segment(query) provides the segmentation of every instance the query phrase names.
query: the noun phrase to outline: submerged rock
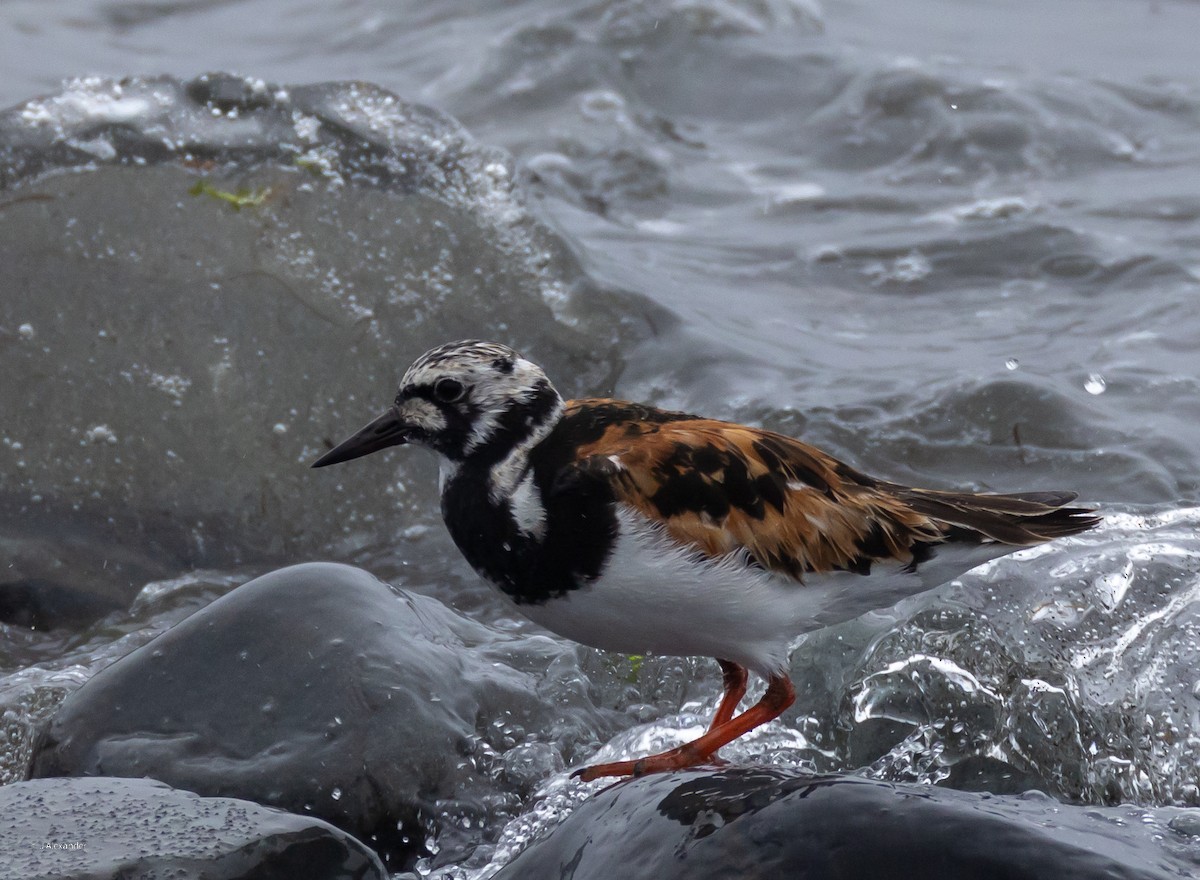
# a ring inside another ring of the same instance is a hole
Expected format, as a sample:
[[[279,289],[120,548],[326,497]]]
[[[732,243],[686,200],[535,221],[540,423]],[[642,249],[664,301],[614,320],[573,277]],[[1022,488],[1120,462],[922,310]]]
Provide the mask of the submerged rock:
[[[238,797],[322,818],[372,845],[395,871],[423,853],[428,834],[445,831],[438,842],[445,851],[454,847],[456,821],[467,829],[499,817],[479,815],[483,804],[516,809],[516,798],[497,781],[503,770],[488,763],[485,732],[498,720],[511,729],[541,731],[559,755],[594,737],[608,722],[584,697],[565,689],[548,698],[553,676],[547,669],[566,650],[541,637],[507,638],[460,616],[433,599],[394,590],[361,570],[341,565],[313,563],[275,571],[241,586],[94,676],[66,699],[36,748],[29,777],[97,775],[149,777],[208,796]]]
[[[133,540],[138,530],[115,513],[106,520],[66,520],[48,515],[46,510],[17,513],[0,506],[0,549],[4,563],[0,570],[0,623],[42,631],[81,627],[113,611],[128,608],[129,598],[149,582],[167,577],[178,570],[179,549],[150,541],[146,545]]]
[[[395,469],[368,468],[314,475],[306,465],[390,400],[400,371],[426,348],[456,337],[500,337],[546,365],[567,393],[605,387],[621,366],[614,348],[644,333],[641,305],[590,286],[567,245],[530,216],[512,182],[508,156],[476,143],[453,119],[369,85],[351,83],[290,87],[214,74],[187,83],[169,78],[76,81],[60,94],[0,112],[0,265],[5,266],[0,311],[0,372],[21,380],[0,384],[0,531],[35,514],[57,524],[121,522],[126,545],[158,549],[167,569],[282,561],[387,542],[405,525],[429,523],[437,516],[432,471],[418,456],[397,457]],[[52,624],[76,615],[33,595],[7,618]],[[117,602],[133,597],[136,579],[97,574],[118,584]],[[20,582],[39,595],[53,593],[54,583],[31,577]],[[100,614],[115,592],[106,586],[91,613]]]
[[[1010,880],[1093,880],[1100,877],[1128,880],[1156,880],[1189,875],[1196,865],[1184,840],[1170,854],[1156,839],[1177,836],[1168,829],[1166,813],[1132,808],[1087,809],[1062,805],[1042,795],[1006,798],[879,782],[856,777],[810,776],[766,767],[679,773],[640,778],[612,785],[587,801],[544,841],[532,845],[494,876],[496,880],[550,880],[568,876],[575,880],[647,880],[800,877],[876,880],[991,878]]]
[[[228,798],[205,798],[149,780],[101,779],[43,780],[0,786],[0,844],[6,876],[37,877],[46,880],[106,880],[169,877],[179,880],[232,880],[252,877],[258,880],[288,880],[301,876],[315,880],[385,880],[388,874],[369,847],[324,822]]]

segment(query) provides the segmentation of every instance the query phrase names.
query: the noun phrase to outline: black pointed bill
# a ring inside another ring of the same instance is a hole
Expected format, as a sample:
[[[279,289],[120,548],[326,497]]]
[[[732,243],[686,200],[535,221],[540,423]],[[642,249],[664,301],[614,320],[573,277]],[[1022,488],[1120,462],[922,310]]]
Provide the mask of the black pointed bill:
[[[412,427],[405,422],[396,408],[392,407],[348,438],[324,454],[312,464],[313,469],[340,463],[361,457],[386,448],[407,443],[411,437]]]

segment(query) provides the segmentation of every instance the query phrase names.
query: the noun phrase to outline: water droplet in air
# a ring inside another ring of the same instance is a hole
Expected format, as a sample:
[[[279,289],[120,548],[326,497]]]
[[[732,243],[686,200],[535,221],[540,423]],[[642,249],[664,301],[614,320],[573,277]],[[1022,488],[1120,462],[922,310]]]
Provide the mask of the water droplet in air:
[[[331,797],[335,800],[340,800],[342,796],[343,792],[339,787],[334,787],[331,792]]]
[[[1019,360],[1015,358],[1010,358],[1006,360],[1005,365],[1006,369],[1010,371],[1014,371],[1018,369],[1020,365]]]
[[[1095,395],[1099,395],[1105,392],[1107,385],[1106,381],[1102,375],[1097,373],[1091,373],[1084,385],[1084,389],[1090,394]]]

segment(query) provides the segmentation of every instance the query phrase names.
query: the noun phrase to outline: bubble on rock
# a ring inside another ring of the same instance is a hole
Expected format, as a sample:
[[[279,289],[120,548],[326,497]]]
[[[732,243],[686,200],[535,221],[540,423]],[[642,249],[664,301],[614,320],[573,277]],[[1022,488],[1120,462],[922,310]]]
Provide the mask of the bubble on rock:
[[[153,373],[148,380],[151,387],[164,393],[178,401],[182,399],[184,394],[192,384],[191,380],[179,375],[168,375]]]
[[[105,424],[98,424],[88,428],[85,432],[85,438],[88,443],[114,445],[118,442],[118,438],[111,428]]]

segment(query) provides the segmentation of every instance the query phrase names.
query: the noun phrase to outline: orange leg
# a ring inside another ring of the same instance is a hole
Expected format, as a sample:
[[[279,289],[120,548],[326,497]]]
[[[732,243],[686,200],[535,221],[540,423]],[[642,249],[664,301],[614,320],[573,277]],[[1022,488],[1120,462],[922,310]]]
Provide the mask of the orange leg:
[[[716,659],[723,673],[724,695],[707,730],[711,731],[730,720],[747,689],[748,674],[746,669],[730,661]]]
[[[710,730],[697,739],[669,751],[639,759],[598,765],[577,770],[571,775],[588,781],[607,776],[642,775],[686,768],[704,763],[722,747],[747,732],[778,717],[794,702],[795,692],[790,680],[784,675],[774,674],[769,677],[767,691],[760,701],[743,713]]]

